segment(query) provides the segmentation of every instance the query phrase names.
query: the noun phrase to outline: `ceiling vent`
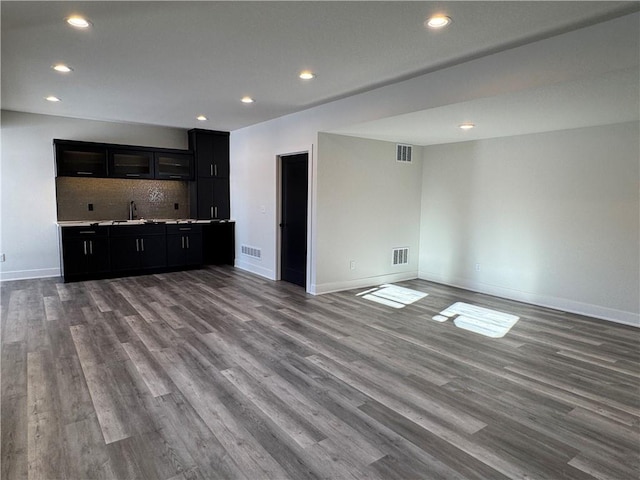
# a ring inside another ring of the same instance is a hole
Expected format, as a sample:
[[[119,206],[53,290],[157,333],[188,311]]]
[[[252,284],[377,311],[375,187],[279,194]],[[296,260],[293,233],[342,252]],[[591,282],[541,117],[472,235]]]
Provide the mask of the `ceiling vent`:
[[[392,251],[392,265],[408,265],[409,263],[408,255],[409,251],[409,247],[402,247],[400,248],[394,248]]]
[[[412,163],[412,145],[400,144],[396,144],[396,162],[408,163]]]

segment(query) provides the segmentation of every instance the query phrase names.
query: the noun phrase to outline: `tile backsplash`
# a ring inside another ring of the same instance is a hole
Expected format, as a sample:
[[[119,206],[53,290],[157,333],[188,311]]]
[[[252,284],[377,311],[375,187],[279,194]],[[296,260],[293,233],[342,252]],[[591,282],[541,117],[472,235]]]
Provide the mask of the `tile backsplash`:
[[[130,202],[135,201],[137,208],[137,217],[150,219],[157,218],[189,218],[189,184],[185,181],[97,178],[57,177],[56,184],[58,221],[77,220],[124,220],[128,218],[129,206]],[[93,204],[93,211],[89,211],[89,204]],[[173,208],[178,204],[178,209]]]

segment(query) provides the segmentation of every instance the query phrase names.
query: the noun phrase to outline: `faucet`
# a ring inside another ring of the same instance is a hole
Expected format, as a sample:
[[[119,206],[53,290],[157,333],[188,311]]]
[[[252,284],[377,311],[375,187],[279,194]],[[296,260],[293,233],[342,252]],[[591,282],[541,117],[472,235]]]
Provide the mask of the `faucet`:
[[[137,213],[137,210],[136,205],[134,201],[131,201],[129,207],[129,220],[134,220],[137,216],[136,211]]]

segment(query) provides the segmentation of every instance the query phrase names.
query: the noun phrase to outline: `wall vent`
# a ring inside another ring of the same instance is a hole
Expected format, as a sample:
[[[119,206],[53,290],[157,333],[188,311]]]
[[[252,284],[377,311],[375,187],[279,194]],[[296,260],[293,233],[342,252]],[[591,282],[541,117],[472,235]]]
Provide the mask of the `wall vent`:
[[[409,264],[409,260],[408,256],[409,252],[409,247],[402,247],[400,248],[394,248],[392,251],[392,265],[405,265]]]
[[[396,161],[406,163],[412,163],[412,145],[400,144],[396,144]]]
[[[261,249],[259,248],[249,246],[245,245],[241,245],[241,253],[248,256],[259,259],[261,259]]]

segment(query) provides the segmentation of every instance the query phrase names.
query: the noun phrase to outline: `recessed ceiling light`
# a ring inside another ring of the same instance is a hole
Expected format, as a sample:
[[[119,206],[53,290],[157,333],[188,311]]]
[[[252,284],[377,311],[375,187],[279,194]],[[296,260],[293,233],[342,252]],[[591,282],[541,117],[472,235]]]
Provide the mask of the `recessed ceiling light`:
[[[449,25],[453,21],[450,17],[443,15],[434,15],[426,20],[425,25],[426,26],[433,29],[437,29],[445,27]]]
[[[206,121],[207,119],[208,118],[204,115],[200,115],[196,117],[198,119],[196,120],[202,121]]]
[[[459,128],[463,130],[469,130],[474,128],[475,126],[475,124],[471,123],[464,123],[460,125],[459,124]]]
[[[241,99],[242,104],[243,103],[248,104],[254,103],[255,101],[252,97],[246,96]]]
[[[314,78],[315,78],[316,75],[313,72],[309,71],[303,71],[299,74],[299,78],[305,80],[310,80]]]
[[[91,26],[91,22],[90,22],[86,19],[80,16],[75,15],[67,18],[66,17],[66,22],[70,25],[76,28],[85,29]]]
[[[72,71],[73,69],[70,67],[66,65],[62,64],[55,64],[57,65],[53,65],[52,67],[55,71],[63,73],[68,73]]]
[[[52,95],[50,96],[45,97],[46,100],[50,102],[58,102],[62,101],[57,97]]]

